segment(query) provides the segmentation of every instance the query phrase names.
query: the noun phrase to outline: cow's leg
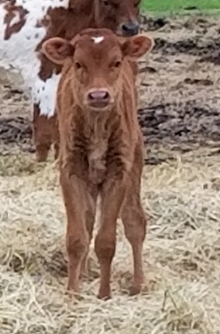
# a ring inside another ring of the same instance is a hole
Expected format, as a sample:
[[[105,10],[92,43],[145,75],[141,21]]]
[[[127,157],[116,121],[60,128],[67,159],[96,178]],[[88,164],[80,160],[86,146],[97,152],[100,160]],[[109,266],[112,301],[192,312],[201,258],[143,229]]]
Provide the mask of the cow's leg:
[[[55,115],[51,117],[51,126],[52,138],[52,142],[54,145],[54,158],[55,160],[58,159],[60,146],[59,145],[59,136],[58,119],[57,114],[55,114]]]
[[[111,297],[110,281],[111,275],[111,264],[115,253],[116,241],[116,224],[122,202],[124,197],[125,191],[125,183],[119,180],[113,181],[110,179],[108,179],[101,192],[101,225],[95,240],[95,251],[97,255],[100,265],[101,276],[100,279],[100,287],[98,297],[103,299],[107,299]]]
[[[134,163],[133,167],[131,170],[129,178],[129,182],[125,199],[120,213],[124,226],[125,230],[125,234],[132,247],[133,257],[134,272],[132,285],[130,289],[130,295],[136,294],[140,292],[144,280],[143,263],[142,259],[143,243],[145,239],[146,233],[146,219],[144,211],[141,204],[140,195],[140,190],[142,167],[142,155],[141,146],[136,148]]]
[[[36,149],[37,162],[42,162],[46,161],[52,142],[52,137],[51,128],[53,123],[53,119],[46,117],[48,116],[40,115],[40,111],[39,106],[35,104],[34,106],[33,123],[33,139]]]
[[[54,148],[55,152],[54,155],[54,159],[57,160],[59,156],[59,152],[60,146],[59,145],[59,141],[55,141],[54,144]]]
[[[68,256],[68,283],[67,290],[77,292],[79,285],[79,279],[82,263],[88,253],[90,238],[86,225],[89,215],[94,216],[94,209],[95,205],[93,197],[88,190],[88,185],[77,176],[71,175],[66,170],[61,171],[60,180],[66,209],[67,223],[66,244]]]

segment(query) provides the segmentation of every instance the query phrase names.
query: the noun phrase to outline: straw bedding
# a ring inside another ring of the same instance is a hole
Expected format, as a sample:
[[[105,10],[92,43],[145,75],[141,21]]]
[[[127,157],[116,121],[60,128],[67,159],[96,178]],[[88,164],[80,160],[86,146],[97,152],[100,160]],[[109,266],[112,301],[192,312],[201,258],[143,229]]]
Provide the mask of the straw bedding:
[[[130,282],[132,265],[130,248],[125,238],[119,220],[117,250],[113,265],[113,299],[107,302],[99,301],[96,297],[99,281],[99,268],[92,246],[89,261],[89,277],[82,281],[80,299],[74,300],[65,294],[67,275],[66,271],[65,236],[65,214],[57,178],[56,166],[50,162],[39,170],[29,155],[25,156],[1,157],[0,194],[1,198],[0,207],[0,325],[2,334],[21,333],[58,333],[124,333],[218,333],[220,324],[219,315],[220,294],[219,289],[220,261],[220,236],[219,232],[220,204],[219,190],[220,186],[219,157],[196,157],[186,156],[183,162],[180,158],[173,162],[151,167],[145,167],[142,190],[142,198],[149,222],[148,233],[144,247],[144,257],[146,277],[146,283],[140,296],[131,298],[126,295]],[[33,166],[29,171],[26,164]]]

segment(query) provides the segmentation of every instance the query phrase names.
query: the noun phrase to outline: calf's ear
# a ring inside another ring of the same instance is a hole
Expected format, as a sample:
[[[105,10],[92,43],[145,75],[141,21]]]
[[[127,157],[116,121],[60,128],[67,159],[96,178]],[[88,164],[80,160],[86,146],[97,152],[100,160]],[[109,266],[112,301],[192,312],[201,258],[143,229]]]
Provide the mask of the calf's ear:
[[[70,44],[67,40],[66,40],[62,38],[57,37],[49,39],[42,44],[42,48],[41,51],[48,59],[56,64],[62,65],[66,59],[68,57],[72,56],[74,52],[74,46]]]
[[[124,56],[125,56],[131,60],[135,60],[141,57],[146,53],[150,51],[153,48],[154,44],[153,40],[148,36],[144,35],[137,35],[132,37],[131,37],[124,41],[122,45],[122,49]]]

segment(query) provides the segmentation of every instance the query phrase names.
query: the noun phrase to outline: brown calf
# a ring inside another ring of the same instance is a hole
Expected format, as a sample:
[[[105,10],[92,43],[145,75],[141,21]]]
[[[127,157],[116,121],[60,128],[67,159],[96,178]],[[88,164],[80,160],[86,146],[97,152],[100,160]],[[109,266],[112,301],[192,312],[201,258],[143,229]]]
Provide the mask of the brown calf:
[[[45,37],[37,47],[37,51],[39,51],[43,42],[52,37],[61,37],[70,40],[79,32],[86,28],[95,28],[99,27],[104,28],[108,28],[114,31],[119,35],[130,36],[137,34],[139,30],[139,24],[138,19],[140,0],[69,0],[69,4],[68,8],[57,8],[51,9],[48,13],[49,20],[47,33]],[[34,104],[34,118],[33,120],[34,140],[36,147],[38,161],[44,161],[46,160],[52,143],[55,143],[55,159],[58,154],[58,134],[56,131],[56,125],[57,123],[55,111],[49,111],[49,116],[45,110],[41,110],[39,104]],[[40,55],[41,65],[39,76],[43,81],[47,81],[52,77],[53,73],[59,74],[61,70],[60,64],[55,64],[44,57],[44,55]]]
[[[67,217],[67,250],[69,258],[68,272],[69,278],[68,289],[77,291],[80,273],[84,266],[93,232],[94,219],[96,210],[97,196],[101,197],[101,224],[95,242],[95,250],[100,264],[101,274],[101,282],[98,297],[107,298],[111,297],[110,282],[111,263],[115,253],[116,239],[116,220],[120,216],[123,222],[126,236],[131,244],[133,252],[134,270],[133,284],[130,290],[131,294],[139,293],[144,279],[142,264],[142,248],[146,232],[146,223],[145,216],[140,200],[140,186],[143,160],[142,147],[142,137],[137,118],[135,88],[132,71],[129,61],[134,61],[152,48],[152,41],[148,37],[139,35],[123,41],[108,29],[86,29],[69,42],[60,38],[53,38],[45,42],[43,46],[43,52],[49,59],[58,64],[64,64],[60,82],[58,87],[57,106],[60,137],[60,177]]]

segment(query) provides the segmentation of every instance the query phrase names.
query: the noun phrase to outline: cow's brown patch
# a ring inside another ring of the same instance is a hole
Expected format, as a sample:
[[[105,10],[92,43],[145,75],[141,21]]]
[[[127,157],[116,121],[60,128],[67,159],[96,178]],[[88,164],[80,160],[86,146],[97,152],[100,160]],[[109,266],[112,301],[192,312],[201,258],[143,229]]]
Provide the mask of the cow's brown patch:
[[[13,0],[14,1],[7,2],[4,8],[7,12],[4,19],[4,22],[6,25],[4,36],[4,39],[7,40],[11,37],[12,34],[19,32],[24,25],[26,21],[26,16],[28,13],[28,11],[21,6],[17,6],[15,5],[15,1]],[[17,15],[18,17],[18,22],[11,24],[13,19],[14,19]]]

